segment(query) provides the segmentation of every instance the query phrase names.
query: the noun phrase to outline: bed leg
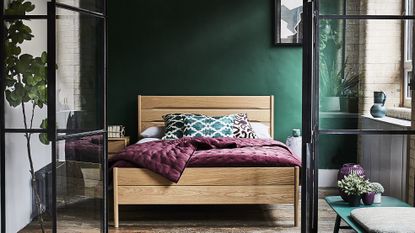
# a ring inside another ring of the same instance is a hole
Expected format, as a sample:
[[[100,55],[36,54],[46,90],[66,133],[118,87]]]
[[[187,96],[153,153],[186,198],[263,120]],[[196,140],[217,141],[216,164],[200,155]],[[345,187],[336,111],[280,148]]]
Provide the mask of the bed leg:
[[[299,226],[299,206],[299,167],[295,167],[295,171],[294,190],[294,225],[295,227]]]
[[[118,195],[118,168],[114,168],[113,171],[113,181],[114,199],[114,224],[115,228],[118,228],[119,226],[119,212]]]

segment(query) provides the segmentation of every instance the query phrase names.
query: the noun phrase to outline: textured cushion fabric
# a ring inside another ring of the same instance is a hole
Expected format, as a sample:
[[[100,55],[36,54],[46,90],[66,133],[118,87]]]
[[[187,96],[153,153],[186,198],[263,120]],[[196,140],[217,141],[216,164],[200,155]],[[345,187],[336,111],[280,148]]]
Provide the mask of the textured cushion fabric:
[[[184,131],[183,135],[187,137],[209,137],[213,138],[224,137],[233,137],[233,128],[235,116],[233,115],[217,117],[201,116],[191,115],[193,116],[186,116],[184,119]]]
[[[251,125],[249,121],[246,113],[237,113],[239,114],[234,114],[233,136],[236,138],[257,138],[257,136],[253,130]]]
[[[163,137],[161,138],[164,140],[169,140],[178,139],[182,137],[183,135],[183,126],[184,128],[183,120],[185,116],[185,114],[177,113],[172,113],[174,114],[169,114],[162,116],[163,119],[165,123],[165,133]]]
[[[165,123],[165,129],[164,136],[161,138],[164,140],[171,140],[178,139],[182,137],[183,137],[184,125],[184,118],[187,116],[193,116],[191,115],[200,116],[202,115],[198,114],[189,114],[177,113],[173,113],[171,114],[167,114],[163,116],[162,117]]]
[[[375,208],[363,208],[355,209],[351,211],[351,217],[363,228],[368,232],[372,233],[415,233],[415,208],[405,207],[377,207]]]

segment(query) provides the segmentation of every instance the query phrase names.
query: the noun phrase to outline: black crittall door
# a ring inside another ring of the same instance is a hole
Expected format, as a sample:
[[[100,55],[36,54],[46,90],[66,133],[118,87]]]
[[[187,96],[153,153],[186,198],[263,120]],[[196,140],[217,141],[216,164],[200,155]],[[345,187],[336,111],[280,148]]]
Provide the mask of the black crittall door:
[[[107,232],[107,153],[106,108],[106,0],[77,0],[73,1],[59,0],[46,1],[4,0],[1,4],[1,38],[2,44],[0,52],[1,66],[0,122],[1,138],[1,232],[68,232],[75,227],[83,225],[79,230],[87,232]]]
[[[304,7],[303,94],[303,139],[302,214],[302,232],[324,232],[333,231],[335,213],[326,205],[323,196],[335,195],[337,171],[346,163],[359,163],[365,170],[367,179],[381,183],[385,189],[385,194],[414,204],[414,179],[410,174],[414,168],[409,162],[414,149],[410,147],[415,131],[411,123],[411,116],[403,113],[413,111],[413,68],[413,48],[414,38],[413,33],[414,7],[413,0],[391,1],[312,0],[304,0]],[[321,212],[326,213],[324,217],[318,217]]]
[[[107,161],[106,144],[107,140],[106,129],[106,32],[105,0],[88,1],[57,1],[48,3],[48,40],[49,49],[48,64],[56,64],[56,67],[48,66],[49,93],[49,100],[53,105],[49,106],[48,119],[55,124],[49,126],[49,134],[52,141],[53,166],[55,174],[54,179],[55,187],[54,191],[55,203],[54,230],[61,232],[66,232],[71,219],[88,226],[85,231],[105,232],[107,228],[106,193]]]

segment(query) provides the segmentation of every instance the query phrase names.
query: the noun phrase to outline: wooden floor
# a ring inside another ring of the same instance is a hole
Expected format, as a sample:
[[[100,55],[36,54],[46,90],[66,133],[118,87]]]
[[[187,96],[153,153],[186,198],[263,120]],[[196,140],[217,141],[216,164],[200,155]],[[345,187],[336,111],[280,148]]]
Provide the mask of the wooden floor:
[[[121,207],[120,211],[121,221],[120,228],[116,229],[112,226],[112,216],[110,216],[110,232],[115,233],[123,232],[128,233],[188,233],[192,232],[215,233],[223,233],[244,232],[261,233],[278,232],[289,233],[300,232],[300,228],[293,228],[293,209],[292,205],[228,205],[192,206],[131,206]],[[61,211],[59,217],[59,233],[63,232],[73,233],[71,232],[82,233],[97,232],[99,227],[98,216],[93,216],[85,210],[79,211],[86,204],[81,204],[81,206],[76,206],[70,210]],[[335,216],[333,212],[323,199],[319,199],[319,232],[326,233],[333,232]],[[39,232],[37,223],[32,223],[20,232]],[[323,191],[321,197],[330,193],[326,191]],[[348,233],[353,231],[342,230],[341,233]]]

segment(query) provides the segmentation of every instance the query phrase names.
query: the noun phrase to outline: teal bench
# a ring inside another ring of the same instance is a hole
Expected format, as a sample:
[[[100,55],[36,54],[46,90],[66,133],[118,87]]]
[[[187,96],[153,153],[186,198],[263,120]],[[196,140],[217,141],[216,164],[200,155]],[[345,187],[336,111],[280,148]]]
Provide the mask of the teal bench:
[[[337,214],[333,233],[338,233],[340,229],[352,229],[359,233],[363,233],[366,231],[362,227],[357,224],[350,216],[351,211],[358,208],[367,207],[371,208],[382,207],[411,207],[410,205],[396,198],[391,197],[387,196],[382,196],[382,204],[374,204],[369,206],[363,205],[356,207],[352,207],[346,202],[342,200],[340,196],[329,196],[324,198],[328,204]],[[341,220],[342,220],[349,226],[340,226]]]

